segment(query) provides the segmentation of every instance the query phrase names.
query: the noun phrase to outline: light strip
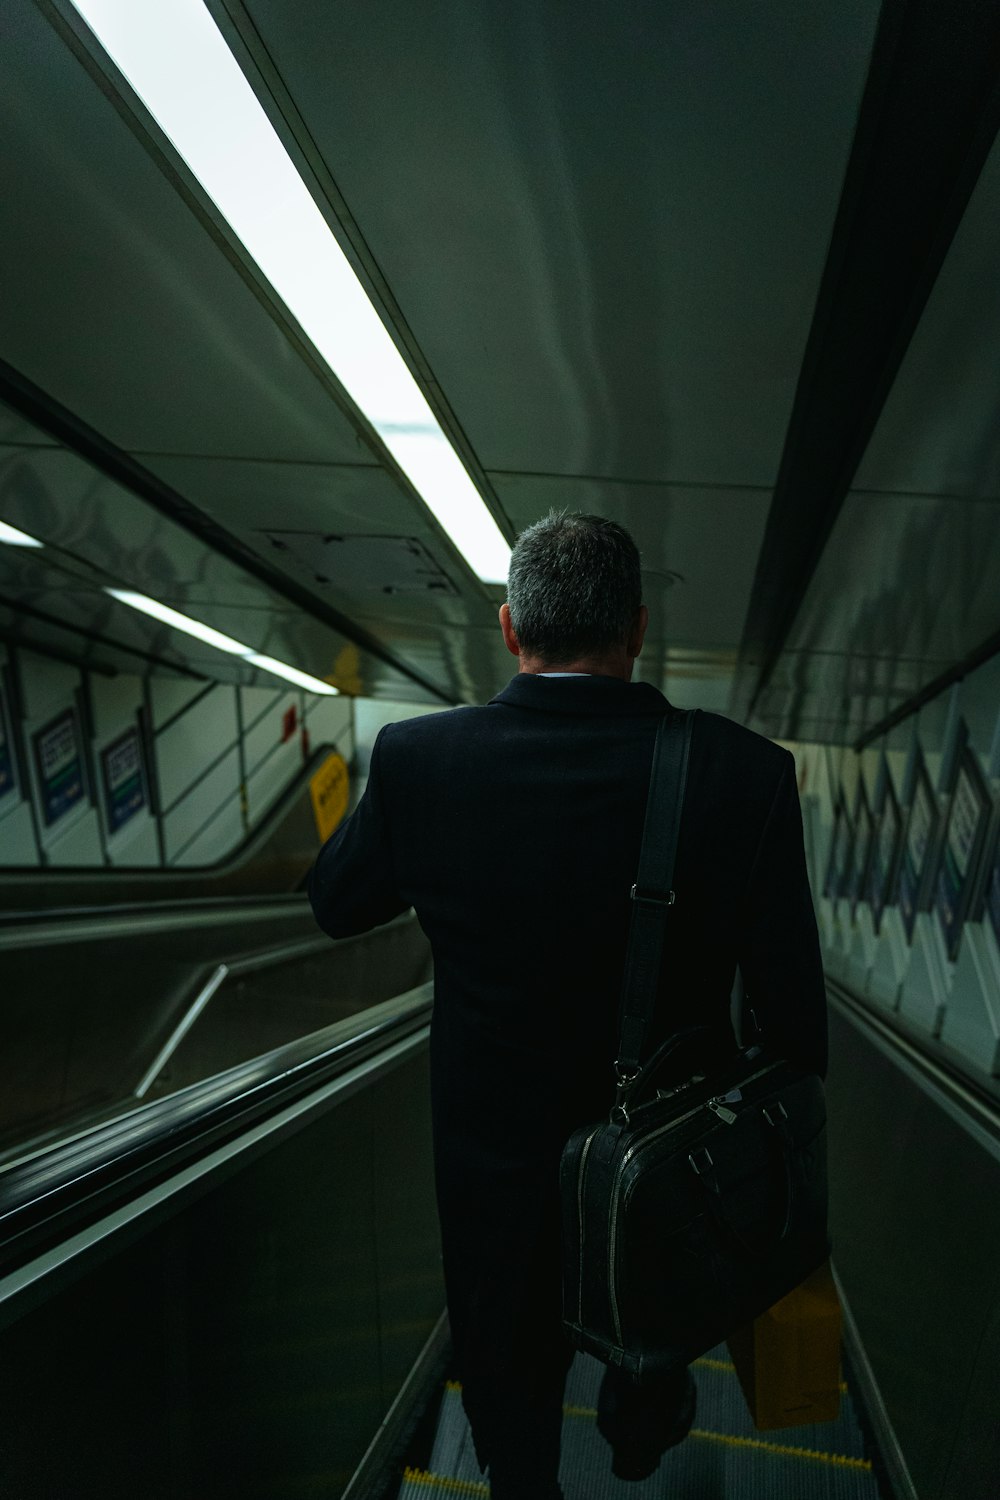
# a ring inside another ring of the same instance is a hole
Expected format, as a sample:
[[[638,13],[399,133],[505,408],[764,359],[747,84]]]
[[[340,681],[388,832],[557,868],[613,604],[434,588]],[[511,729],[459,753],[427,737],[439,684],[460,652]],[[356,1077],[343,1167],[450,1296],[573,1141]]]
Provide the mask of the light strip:
[[[241,656],[250,655],[252,648],[147,596],[131,591],[109,588],[104,590],[115,599],[159,620],[173,628],[195,637],[225,652]]]
[[[327,695],[334,695],[338,693],[338,689],[325,682],[269,656],[256,653],[248,653],[245,659],[260,670],[272,673],[312,692]]]
[[[148,615],[175,629],[179,630],[231,655],[236,655],[255,668],[290,681],[316,694],[337,695],[340,690],[324,681],[269,656],[256,652],[250,647],[148,596],[132,591],[106,587],[105,592],[116,600]]]
[[[501,583],[506,579],[511,548],[451,445],[277,135],[202,0],[72,0],[76,8],[157,121],[259,267],[464,557],[483,581]]]
[[[0,521],[0,543],[22,547],[41,548],[44,544],[39,540],[30,536],[5,522]]]

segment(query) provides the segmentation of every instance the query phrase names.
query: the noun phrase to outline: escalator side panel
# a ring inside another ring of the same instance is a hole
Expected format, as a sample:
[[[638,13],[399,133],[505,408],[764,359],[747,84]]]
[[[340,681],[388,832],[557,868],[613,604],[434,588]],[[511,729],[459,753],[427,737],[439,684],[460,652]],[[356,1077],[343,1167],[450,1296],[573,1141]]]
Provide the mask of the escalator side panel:
[[[220,1180],[205,1178],[205,1189],[151,1229],[98,1263],[0,1333],[0,1399],[5,1417],[0,1456],[0,1493],[18,1500],[133,1500],[138,1493],[151,1500],[279,1500],[341,1493],[407,1370],[416,1358],[443,1307],[433,1205],[425,1041],[374,1082],[351,1093]]]
[[[828,1082],[831,1213],[834,1259],[868,1359],[917,1493],[945,1500],[982,1500],[992,1495],[1000,1465],[1000,1434],[994,1417],[1000,1403],[1000,1377],[993,1343],[984,1361],[983,1327],[1000,1328],[1000,1159],[952,1117],[836,1007],[830,1014],[831,1063]],[[977,1422],[975,1410],[991,1413],[989,1422]]]

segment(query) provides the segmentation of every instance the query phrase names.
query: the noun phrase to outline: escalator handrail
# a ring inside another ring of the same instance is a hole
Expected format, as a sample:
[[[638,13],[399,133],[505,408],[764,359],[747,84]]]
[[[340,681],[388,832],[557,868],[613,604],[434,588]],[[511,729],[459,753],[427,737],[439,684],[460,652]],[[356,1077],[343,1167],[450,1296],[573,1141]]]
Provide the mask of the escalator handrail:
[[[427,1024],[431,1013],[433,985],[429,982],[164,1098],[146,1104],[16,1160],[0,1172],[0,1272],[5,1273],[38,1251],[40,1243],[65,1235],[69,1226],[91,1217],[188,1160],[276,1112],[301,1095],[312,1091]]]
[[[922,1077],[927,1087],[941,1096],[947,1096],[957,1115],[966,1117],[970,1123],[1000,1140],[1000,1080],[976,1074],[967,1059],[944,1043],[912,1024],[902,1014],[876,1007],[840,979],[826,974],[826,985],[832,999],[882,1040],[886,1050],[891,1050],[903,1063]]]

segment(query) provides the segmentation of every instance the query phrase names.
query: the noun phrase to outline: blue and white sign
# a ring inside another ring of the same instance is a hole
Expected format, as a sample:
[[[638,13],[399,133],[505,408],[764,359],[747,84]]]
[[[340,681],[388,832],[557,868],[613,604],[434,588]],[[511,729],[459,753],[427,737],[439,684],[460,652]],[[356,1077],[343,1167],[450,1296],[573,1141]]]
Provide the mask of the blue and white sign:
[[[913,801],[910,808],[901,862],[899,885],[899,904],[908,940],[912,939],[925,869],[933,835],[936,813],[934,794],[925,769],[921,763],[915,784]]]
[[[965,916],[969,887],[985,836],[990,810],[988,795],[971,751],[966,748],[960,767],[950,808],[942,857],[937,878],[935,904],[948,946],[949,956],[953,958],[957,951],[961,924]]]
[[[894,878],[899,841],[902,831],[902,818],[896,797],[891,784],[887,780],[880,818],[872,850],[872,856],[868,880],[868,895],[875,931],[879,932],[883,910],[891,903],[893,894],[890,884]]]
[[[132,728],[103,750],[101,757],[103,787],[108,831],[113,835],[145,806],[147,802],[140,736],[137,728]]]
[[[43,821],[48,828],[87,798],[80,736],[75,711],[70,707],[32,736]]]

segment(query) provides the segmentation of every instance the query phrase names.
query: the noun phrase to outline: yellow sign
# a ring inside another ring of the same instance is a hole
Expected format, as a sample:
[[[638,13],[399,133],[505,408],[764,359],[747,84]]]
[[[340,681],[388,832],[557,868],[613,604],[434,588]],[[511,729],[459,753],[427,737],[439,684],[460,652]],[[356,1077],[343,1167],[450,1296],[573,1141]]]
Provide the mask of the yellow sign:
[[[324,844],[341,821],[347,808],[349,791],[349,776],[346,761],[338,754],[330,754],[310,780],[310,792],[318,834]]]

